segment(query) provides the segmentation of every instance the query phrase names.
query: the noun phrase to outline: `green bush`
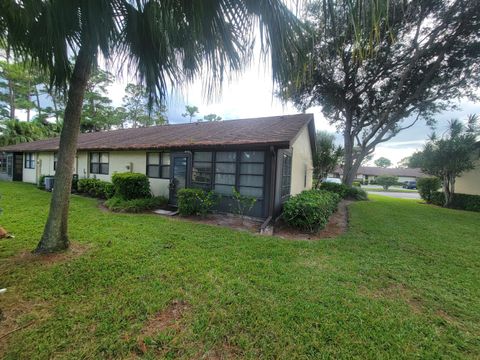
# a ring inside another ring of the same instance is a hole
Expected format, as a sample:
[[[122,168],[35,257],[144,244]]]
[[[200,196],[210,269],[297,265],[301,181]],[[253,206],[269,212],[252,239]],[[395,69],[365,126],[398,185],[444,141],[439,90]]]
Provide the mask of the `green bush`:
[[[45,177],[49,176],[51,175],[40,175],[37,186],[40,189],[45,189]]]
[[[419,178],[417,181],[417,185],[418,191],[422,199],[426,201],[428,203],[430,203],[433,195],[441,186],[441,181],[439,178],[433,177],[422,177],[424,178]]]
[[[309,232],[315,232],[325,227],[331,214],[335,211],[340,200],[341,199],[339,195],[333,192],[321,190],[306,190],[301,193],[291,197],[284,203],[282,218],[291,226]]]
[[[320,189],[338,194],[341,198],[345,198],[347,192],[348,186],[341,184],[328,182],[324,182],[320,184]]]
[[[105,202],[105,206],[111,210],[111,211],[118,212],[137,213],[160,208],[166,206],[168,202],[167,198],[161,196],[157,197],[144,198],[136,199],[125,200],[118,196],[114,196]]]
[[[480,212],[480,195],[473,195],[467,194],[455,193],[452,198],[451,203],[449,207],[454,209],[471,211]],[[432,193],[430,202],[435,205],[443,206],[445,202],[445,197],[443,192],[439,191]]]
[[[379,186],[380,184],[386,191],[391,186],[397,185],[398,181],[398,177],[394,176],[383,175],[376,177],[376,182]]]
[[[350,187],[346,185],[342,184],[333,183],[327,182],[321,183],[320,189],[338,194],[342,199],[363,200],[367,200],[368,198],[367,193],[363,190],[358,187]]]
[[[128,172],[124,173],[115,173],[112,177],[112,182],[115,188],[115,195],[120,197],[126,200],[144,198],[150,198],[151,196],[150,185],[148,177],[144,174],[138,173],[133,173]]]
[[[219,195],[211,191],[207,192],[201,189],[195,188],[186,188],[178,191],[177,195],[178,209],[180,215],[188,216],[189,215],[199,215],[204,216],[215,206],[219,199]]]
[[[360,181],[354,181],[352,184],[352,186],[357,187],[361,187],[361,185],[362,185]]]
[[[78,192],[81,193],[87,194],[93,197],[99,198],[108,199],[114,196],[115,190],[113,184],[108,182],[93,178],[86,179],[78,179]]]
[[[344,198],[348,199],[361,201],[368,200],[368,196],[366,191],[358,187],[352,186],[354,187],[347,187]]]

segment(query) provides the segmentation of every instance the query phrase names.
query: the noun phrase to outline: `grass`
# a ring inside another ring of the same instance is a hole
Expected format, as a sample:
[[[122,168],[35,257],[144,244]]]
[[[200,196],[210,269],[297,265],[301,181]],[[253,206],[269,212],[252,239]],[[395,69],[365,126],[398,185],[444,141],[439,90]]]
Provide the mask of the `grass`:
[[[138,355],[147,358],[187,359],[194,358],[307,359],[330,358],[480,358],[480,242],[479,234],[480,214],[446,209],[420,204],[416,201],[370,195],[372,201],[351,204],[350,230],[340,238],[315,242],[283,240],[152,215],[113,214],[99,210],[94,199],[71,196],[70,233],[75,246],[86,249],[84,253],[52,263],[24,259],[19,254],[35,247],[45,222],[50,194],[25,184],[0,182],[1,204],[4,210],[0,223],[15,235],[14,239],[0,240],[0,287],[9,288],[0,298],[0,307],[16,328],[25,327],[0,339],[0,357],[7,359],[88,358],[130,358]],[[154,326],[155,319],[163,319],[166,311],[179,301],[185,309],[176,326]]]

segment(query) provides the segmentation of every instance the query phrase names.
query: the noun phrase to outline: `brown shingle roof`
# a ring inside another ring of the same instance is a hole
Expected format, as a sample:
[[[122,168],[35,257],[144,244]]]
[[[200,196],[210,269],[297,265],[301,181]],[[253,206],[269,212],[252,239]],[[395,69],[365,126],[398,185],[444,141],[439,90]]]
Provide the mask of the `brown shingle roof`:
[[[80,134],[77,146],[78,150],[123,150],[146,149],[167,149],[193,147],[240,145],[270,145],[289,146],[303,127],[313,121],[313,114],[300,114],[294,115],[280,116],[212,122],[206,122],[187,124],[176,124],[142,128],[116,130],[92,133]],[[0,148],[1,151],[14,152],[45,151],[58,151],[59,137],[27,143],[23,143]]]

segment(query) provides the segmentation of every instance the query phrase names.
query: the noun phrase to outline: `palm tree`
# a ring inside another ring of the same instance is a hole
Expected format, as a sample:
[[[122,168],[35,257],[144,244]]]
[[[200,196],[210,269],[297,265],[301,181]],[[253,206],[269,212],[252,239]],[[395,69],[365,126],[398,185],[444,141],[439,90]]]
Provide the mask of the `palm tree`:
[[[240,71],[249,59],[255,38],[254,25],[259,24],[262,50],[270,49],[273,77],[274,81],[286,78],[289,66],[297,55],[295,42],[302,30],[297,19],[280,0],[213,0],[209,1],[107,0],[4,0],[0,2],[0,42],[12,49],[16,56],[26,58],[49,74],[52,85],[58,89],[68,89],[63,127],[60,138],[55,186],[52,197],[48,219],[41,239],[35,251],[39,253],[47,253],[68,248],[67,224],[72,175],[83,100],[87,82],[100,54],[109,63],[117,62],[134,70],[137,78],[147,89],[150,105],[165,99],[168,84],[179,85],[192,80],[199,74],[208,79],[207,96],[214,95],[228,72]],[[70,60],[72,53],[76,55],[74,63]]]

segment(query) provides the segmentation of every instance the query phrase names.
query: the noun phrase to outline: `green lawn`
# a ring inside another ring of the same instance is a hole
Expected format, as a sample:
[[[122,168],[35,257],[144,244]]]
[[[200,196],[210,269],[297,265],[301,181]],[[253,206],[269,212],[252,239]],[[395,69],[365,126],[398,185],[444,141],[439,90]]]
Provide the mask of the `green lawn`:
[[[330,358],[480,358],[480,214],[443,209],[406,200],[370,195],[372,201],[351,204],[350,231],[340,238],[313,242],[283,240],[152,215],[111,214],[98,209],[96,200],[72,196],[70,230],[72,242],[89,247],[82,255],[54,263],[24,260],[18,253],[35,248],[45,220],[50,195],[29,185],[0,182],[2,213],[0,223],[15,235],[14,239],[0,240],[0,287],[8,287],[8,292],[0,296],[0,305],[6,316],[15,316],[16,327],[27,326],[0,339],[0,356],[7,359],[88,358],[196,358],[307,359]],[[155,327],[154,318],[160,319],[175,301],[185,305],[178,324]],[[0,320],[0,337],[3,332]]]

